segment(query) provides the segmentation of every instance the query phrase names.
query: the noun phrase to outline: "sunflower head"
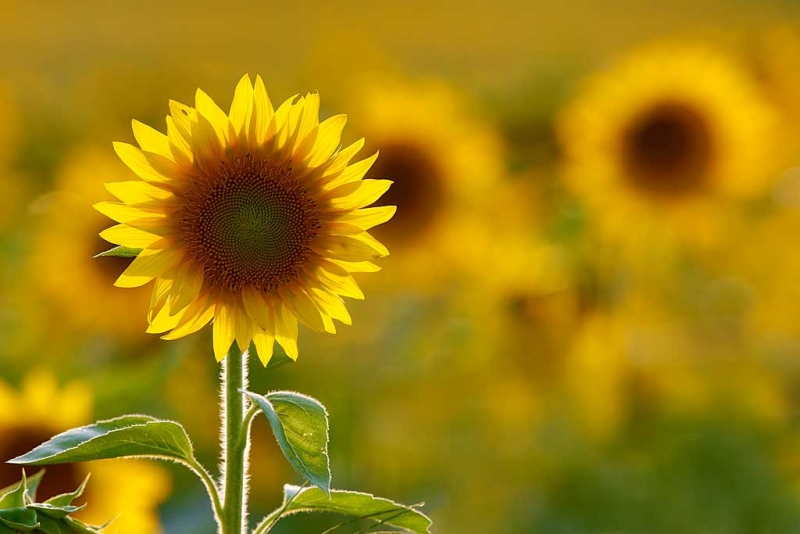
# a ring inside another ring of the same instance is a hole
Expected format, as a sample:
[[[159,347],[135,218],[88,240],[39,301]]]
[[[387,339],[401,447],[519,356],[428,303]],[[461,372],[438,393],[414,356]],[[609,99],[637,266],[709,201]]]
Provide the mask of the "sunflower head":
[[[100,233],[109,243],[143,250],[115,283],[121,287],[137,287],[155,280],[149,315],[149,332],[164,333],[167,340],[194,333],[213,319],[214,353],[220,361],[235,340],[243,351],[253,342],[263,363],[268,363],[276,340],[291,358],[297,358],[297,321],[315,330],[335,333],[334,319],[349,325],[351,321],[341,297],[364,298],[351,273],[379,270],[371,261],[389,254],[386,248],[369,234],[367,230],[392,218],[394,206],[367,208],[387,190],[391,181],[362,179],[378,155],[351,162],[364,144],[363,139],[340,149],[340,137],[347,118],[341,114],[319,122],[319,95],[294,96],[274,110],[260,76],[253,85],[247,75],[237,85],[230,112],[226,114],[203,92],[198,89],[194,108],[171,101],[166,135],[135,121],[132,126],[140,148],[116,142],[116,152],[141,180],[106,185],[121,202],[100,202],[95,208],[120,223]]]
[[[608,70],[589,78],[579,95],[562,113],[558,127],[565,158],[565,174],[569,185],[591,201],[602,199],[613,200],[616,205],[608,209],[621,212],[620,205],[631,202],[660,209],[666,205],[677,206],[705,195],[746,196],[761,192],[774,164],[774,148],[770,142],[776,122],[774,111],[745,70],[723,52],[707,47],[666,42],[637,50],[613,64]]]

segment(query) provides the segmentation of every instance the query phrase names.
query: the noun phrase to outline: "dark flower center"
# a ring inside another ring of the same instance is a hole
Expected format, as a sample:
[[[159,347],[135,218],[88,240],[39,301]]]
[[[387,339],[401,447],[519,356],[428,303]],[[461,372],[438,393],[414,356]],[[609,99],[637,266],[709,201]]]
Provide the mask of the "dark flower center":
[[[711,159],[712,145],[707,123],[697,112],[683,105],[668,102],[657,105],[644,113],[629,127],[624,140],[623,157],[629,178],[635,185],[646,193],[669,196],[676,196],[700,190],[705,184]]]
[[[182,237],[191,256],[204,267],[206,283],[234,291],[250,285],[264,291],[270,291],[296,278],[310,252],[309,245],[316,238],[320,225],[316,203],[310,196],[307,188],[294,179],[290,164],[275,166],[263,159],[256,160],[249,156],[231,162],[223,162],[215,174],[195,178],[186,193],[184,206],[179,212]]]

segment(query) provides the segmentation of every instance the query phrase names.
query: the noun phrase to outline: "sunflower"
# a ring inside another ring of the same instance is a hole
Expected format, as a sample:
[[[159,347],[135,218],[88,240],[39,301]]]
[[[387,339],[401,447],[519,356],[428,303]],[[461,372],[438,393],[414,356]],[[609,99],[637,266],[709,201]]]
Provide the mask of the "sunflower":
[[[381,151],[381,156],[367,176],[394,180],[393,187],[380,202],[398,206],[398,212],[391,225],[377,229],[376,235],[398,253],[390,267],[398,274],[383,281],[417,289],[440,287],[441,281],[449,281],[469,264],[462,253],[468,246],[458,230],[463,219],[473,217],[485,199],[490,198],[503,173],[503,146],[498,134],[471,114],[464,97],[445,83],[437,81],[403,81],[388,77],[372,77],[361,80],[354,89],[348,107],[359,122],[359,133],[368,138],[371,146]]]
[[[267,365],[276,340],[291,358],[297,358],[298,321],[316,331],[335,333],[334,319],[349,325],[352,321],[341,297],[364,298],[351,273],[379,270],[371,261],[388,255],[388,250],[366,231],[389,220],[396,210],[393,206],[367,208],[389,188],[390,180],[362,180],[378,154],[351,163],[364,144],[363,139],[340,149],[340,137],[347,117],[338,114],[319,123],[319,95],[294,96],[274,110],[260,76],[254,86],[246,74],[238,83],[228,115],[204,92],[197,89],[195,109],[171,100],[166,135],[134,120],[132,129],[141,149],[125,143],[115,143],[116,154],[142,179],[106,185],[120,201],[95,204],[97,210],[120,223],[100,233],[109,243],[142,250],[116,282],[117,287],[136,288],[155,280],[150,306],[148,333],[165,333],[164,339],[179,338],[197,331],[213,319],[213,348],[218,361],[222,360],[235,340],[243,351],[253,342],[261,361]]]
[[[70,331],[102,333],[129,340],[140,338],[147,323],[137,309],[142,309],[149,301],[149,293],[144,289],[125,291],[111,285],[131,262],[123,258],[92,258],[109,247],[97,234],[107,225],[107,219],[87,205],[85,199],[102,196],[104,182],[118,182],[126,178],[126,169],[117,159],[103,151],[88,146],[77,149],[70,154],[57,172],[55,193],[45,198],[42,222],[34,235],[30,261],[31,278],[58,317],[59,324],[65,324]]]
[[[41,499],[72,491],[91,473],[91,479],[82,498],[89,505],[75,517],[93,524],[101,524],[118,517],[105,532],[121,534],[161,533],[157,508],[168,496],[170,484],[167,474],[161,467],[143,460],[107,460],[93,463],[71,463],[48,466],[38,492]],[[4,462],[28,451],[58,433],[91,422],[93,400],[91,390],[87,384],[76,381],[59,388],[55,377],[49,371],[32,371],[25,377],[19,391],[0,381],[0,461],[0,488],[20,480],[21,468]]]
[[[623,238],[654,228],[670,233],[674,227],[685,236],[713,238],[716,211],[711,200],[751,196],[762,192],[775,166],[775,113],[747,74],[735,61],[719,51],[699,46],[662,43],[635,52],[588,80],[579,96],[564,111],[557,125],[564,155],[564,177],[569,187],[581,196],[600,224],[612,237]]]

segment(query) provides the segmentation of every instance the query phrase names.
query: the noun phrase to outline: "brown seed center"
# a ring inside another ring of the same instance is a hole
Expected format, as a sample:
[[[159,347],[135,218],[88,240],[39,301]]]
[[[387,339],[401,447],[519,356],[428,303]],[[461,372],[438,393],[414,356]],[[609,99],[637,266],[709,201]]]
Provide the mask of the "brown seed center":
[[[309,245],[316,237],[320,227],[317,206],[307,189],[294,178],[290,164],[276,166],[263,159],[254,159],[248,155],[230,162],[223,162],[214,174],[195,178],[186,193],[184,206],[179,212],[182,235],[189,253],[196,261],[203,265],[206,283],[235,291],[247,286],[253,286],[263,291],[270,291],[296,278],[310,252]]]
[[[677,196],[701,190],[706,183],[712,150],[710,133],[706,121],[694,110],[684,105],[667,102],[658,105],[641,115],[627,131],[624,141],[623,156],[627,174],[636,187],[647,193],[662,196]]]

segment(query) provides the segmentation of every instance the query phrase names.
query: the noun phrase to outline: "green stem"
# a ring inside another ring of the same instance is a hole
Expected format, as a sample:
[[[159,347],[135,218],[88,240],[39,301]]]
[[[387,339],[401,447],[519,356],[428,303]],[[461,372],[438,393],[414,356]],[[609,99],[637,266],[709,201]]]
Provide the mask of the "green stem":
[[[214,480],[205,468],[205,467],[195,460],[186,464],[202,481],[210,497],[216,522],[220,525],[223,511],[222,504],[220,498],[218,489]]]
[[[245,409],[245,397],[242,392],[246,389],[247,373],[247,351],[243,355],[235,341],[229,351],[223,365],[223,436],[223,466],[222,470],[224,479],[223,487],[224,495],[222,525],[222,534],[243,534],[245,530],[247,491],[246,467],[247,441],[248,428],[244,425]]]

